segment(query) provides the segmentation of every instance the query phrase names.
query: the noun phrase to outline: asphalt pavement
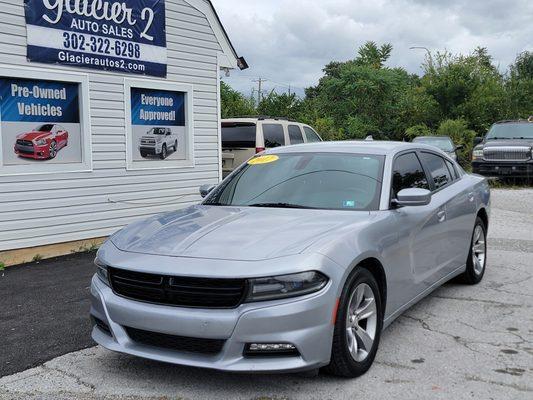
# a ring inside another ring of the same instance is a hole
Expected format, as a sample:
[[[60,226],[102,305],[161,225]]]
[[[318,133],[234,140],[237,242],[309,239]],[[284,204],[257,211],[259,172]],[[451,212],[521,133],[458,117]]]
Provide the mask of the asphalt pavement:
[[[350,381],[327,376],[230,374],[153,362],[107,351],[99,347],[93,347],[63,355],[36,367],[0,379],[0,399],[84,399],[136,400],[141,399],[366,399],[496,399],[533,400],[533,190],[493,190],[493,210],[490,232],[488,269],[484,281],[475,287],[452,283],[446,285],[409,310],[384,332],[375,365],[365,376]],[[88,341],[86,292],[93,266],[80,262],[63,263],[61,277],[70,279],[70,286],[58,280],[54,290],[52,275],[58,276],[58,265],[41,263],[30,276],[24,271],[8,270],[6,276],[18,288],[0,289],[2,305],[9,296],[9,313],[2,307],[0,336],[10,344],[0,348],[0,360],[4,363],[3,351],[8,350],[17,366],[15,370],[40,363],[32,358],[36,351],[52,355],[51,348],[59,353],[71,351],[65,344],[71,336],[79,335]],[[5,322],[12,327],[40,329],[38,335],[20,335],[18,340],[12,338]],[[32,290],[43,295],[28,295],[28,283],[16,282],[18,273],[36,283]],[[78,338],[69,344],[71,349],[81,348],[87,345]],[[40,278],[46,288],[40,288]],[[32,300],[27,307],[25,298]],[[40,328],[42,321],[47,327]]]
[[[10,375],[39,365],[56,357],[95,345],[90,336],[91,326],[88,315],[90,306],[89,295],[90,280],[95,270],[93,263],[95,253],[85,253],[9,268],[0,273],[0,376]]]

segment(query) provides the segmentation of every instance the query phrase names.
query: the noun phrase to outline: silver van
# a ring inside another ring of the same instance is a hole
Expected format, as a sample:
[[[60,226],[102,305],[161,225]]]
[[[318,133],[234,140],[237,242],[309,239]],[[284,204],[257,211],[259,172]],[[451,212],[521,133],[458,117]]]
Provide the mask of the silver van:
[[[231,172],[256,154],[270,148],[306,143],[319,142],[323,140],[316,131],[308,125],[286,119],[270,118],[242,118],[226,119],[222,120],[222,168],[224,178],[230,174]]]

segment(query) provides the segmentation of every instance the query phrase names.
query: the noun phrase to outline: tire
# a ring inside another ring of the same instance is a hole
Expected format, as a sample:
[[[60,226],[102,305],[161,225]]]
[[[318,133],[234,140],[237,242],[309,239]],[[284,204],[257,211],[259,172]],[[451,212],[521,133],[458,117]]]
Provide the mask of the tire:
[[[140,154],[142,158],[147,158],[147,153],[143,151],[141,151]]]
[[[54,159],[57,155],[57,144],[55,140],[54,140],[50,143],[49,150],[49,155],[50,159]]]
[[[478,217],[474,228],[471,242],[466,271],[460,276],[460,280],[469,285],[478,285],[482,280],[486,271],[487,253],[487,229],[483,220]]]
[[[167,149],[166,144],[163,144],[162,149],[160,154],[160,158],[163,160],[165,160],[167,157]]]
[[[177,152],[178,148],[178,141],[176,140],[173,147],[174,148],[174,152]]]
[[[337,376],[349,378],[354,378],[365,374],[373,364],[379,344],[383,323],[383,311],[381,295],[377,281],[369,271],[363,268],[358,268],[348,279],[340,299],[333,339],[331,359],[330,364],[324,368],[324,372]],[[354,317],[349,309],[356,305],[355,310],[363,310],[359,317]],[[349,325],[357,328],[348,330]],[[368,318],[360,318],[366,314]],[[372,315],[368,314],[373,311]]]

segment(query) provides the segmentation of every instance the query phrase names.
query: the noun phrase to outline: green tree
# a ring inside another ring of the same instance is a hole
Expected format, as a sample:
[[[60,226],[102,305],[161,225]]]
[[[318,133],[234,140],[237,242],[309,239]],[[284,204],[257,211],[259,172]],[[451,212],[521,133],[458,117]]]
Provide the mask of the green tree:
[[[533,52],[526,51],[518,55],[513,65],[511,65],[506,84],[506,92],[508,101],[509,113],[508,118],[527,118],[533,114]]]
[[[257,115],[253,100],[245,97],[239,92],[233,89],[227,84],[221,80],[220,84],[221,94],[221,110],[222,118],[229,118],[233,117]]]
[[[295,119],[301,115],[302,109],[302,100],[297,97],[295,93],[289,94],[285,93],[279,94],[272,90],[269,94],[262,99],[257,109],[259,114],[262,115],[274,117],[282,117],[291,119]]]
[[[459,119],[455,120],[446,120],[441,123],[436,133],[439,136],[447,136],[451,138],[456,146],[463,146],[459,153],[459,161],[464,165],[468,164],[473,147],[474,138],[476,137],[476,132],[468,128],[468,123],[463,119]]]

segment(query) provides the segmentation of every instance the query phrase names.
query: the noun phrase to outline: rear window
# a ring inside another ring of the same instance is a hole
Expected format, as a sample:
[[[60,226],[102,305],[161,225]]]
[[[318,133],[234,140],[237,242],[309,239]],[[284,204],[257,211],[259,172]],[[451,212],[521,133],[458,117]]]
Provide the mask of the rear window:
[[[307,142],[311,143],[314,142],[320,142],[321,140],[317,133],[315,131],[308,127],[304,127],[304,130],[307,138]]]
[[[222,125],[222,146],[225,148],[256,148],[256,124],[252,123],[230,123],[224,122]]]
[[[435,185],[435,189],[437,190],[447,185],[453,181],[451,174],[446,165],[445,161],[442,157],[429,153],[423,152],[422,157],[424,161],[432,176]]]
[[[285,138],[283,126],[280,124],[263,124],[263,129],[264,143],[266,148],[273,148],[283,146],[285,146]]]

